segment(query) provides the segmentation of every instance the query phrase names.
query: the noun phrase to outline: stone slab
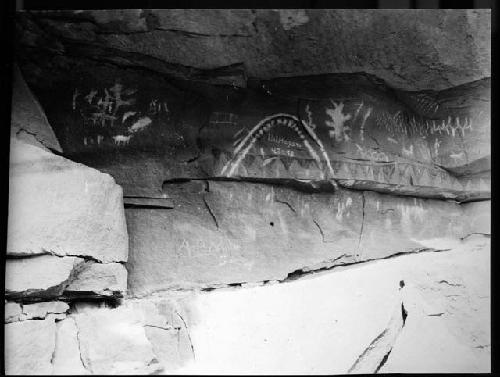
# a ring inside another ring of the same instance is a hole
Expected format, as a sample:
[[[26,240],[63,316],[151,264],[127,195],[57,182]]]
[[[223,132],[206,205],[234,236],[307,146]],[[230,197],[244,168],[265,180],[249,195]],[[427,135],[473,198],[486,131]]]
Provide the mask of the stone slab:
[[[126,261],[128,252],[128,242],[123,208],[122,191],[110,176],[16,140],[11,138],[11,151],[9,189],[9,209],[7,255],[20,256],[42,254],[48,252],[60,255],[89,256],[105,262],[118,261]]]

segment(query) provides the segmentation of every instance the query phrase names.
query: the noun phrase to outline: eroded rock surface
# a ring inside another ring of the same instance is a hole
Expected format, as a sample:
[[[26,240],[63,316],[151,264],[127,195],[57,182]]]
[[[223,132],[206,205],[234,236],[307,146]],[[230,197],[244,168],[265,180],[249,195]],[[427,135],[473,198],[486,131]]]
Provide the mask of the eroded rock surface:
[[[484,235],[472,235],[447,251],[430,251],[396,256],[392,258],[336,268],[281,281],[262,283],[258,286],[228,287],[207,292],[166,292],[139,299],[126,299],[120,307],[113,308],[93,303],[72,306],[65,319],[28,320],[7,324],[7,336],[16,335],[18,349],[31,350],[33,338],[46,346],[44,350],[36,349],[28,365],[19,355],[7,354],[8,365],[23,364],[15,370],[24,371],[29,367],[55,374],[129,373],[203,373],[326,373],[331,374],[389,372],[490,372],[490,360],[489,294],[489,238]]]
[[[48,302],[43,302],[31,304],[23,305],[23,315],[24,319],[44,319],[50,314],[61,314],[61,318],[64,318],[65,314],[69,309],[69,305],[67,303],[59,301],[52,301]]]
[[[81,268],[84,261],[75,257],[68,257],[62,258],[46,255],[29,258],[9,259],[6,266],[6,283],[5,288],[7,297],[12,296],[15,298],[26,296],[45,297],[54,298],[62,294],[66,284],[76,275]]]
[[[356,266],[340,267],[336,271],[320,273],[309,278],[282,284],[273,284],[260,287],[222,290],[195,295],[190,301],[186,301],[190,334],[197,358],[177,372],[187,373],[305,373],[344,374],[350,372],[428,372],[436,370],[442,372],[475,371],[490,372],[490,350],[489,306],[484,304],[489,298],[489,239],[480,235],[480,239],[466,241],[450,251],[413,254]]]
[[[338,189],[334,192],[306,192],[284,186],[276,186],[257,183],[210,181],[192,181],[183,183],[170,183],[166,185],[175,204],[174,209],[126,209],[128,232],[130,236],[130,245],[128,286],[131,294],[140,295],[171,288],[209,288],[231,283],[241,283],[283,279],[296,270],[308,270],[387,257],[391,255],[433,248],[446,249],[456,246],[460,239],[478,231],[475,225],[482,215],[484,222],[488,222],[488,207],[482,203],[467,203],[467,211],[458,203],[427,199],[399,197],[371,192]],[[472,209],[476,205],[484,210]]]
[[[78,329],[75,322],[74,318],[70,317],[62,321],[61,321],[56,324],[57,328],[56,343],[54,352],[54,356],[52,361],[53,365],[53,374],[60,375],[79,375],[90,374],[88,370],[83,365],[79,341]]]
[[[5,310],[4,314],[5,318],[5,323],[16,322],[14,321],[19,321],[22,316],[23,311],[21,305],[17,303],[13,302],[6,302],[5,305]]]
[[[126,269],[122,264],[116,263],[101,264],[75,257],[62,257],[47,255],[24,258],[7,259],[5,293],[7,298],[26,302],[55,299],[62,297],[67,298],[82,297],[104,297],[108,296],[115,297],[121,297],[127,291],[126,276]]]
[[[29,375],[52,374],[53,368],[51,362],[54,350],[56,338],[56,327],[54,318],[44,320],[13,322],[5,325],[5,373],[8,375],[21,375],[25,374]]]
[[[75,163],[13,138],[11,142],[9,185],[9,210],[7,256],[25,256],[45,254],[53,254],[61,256],[76,256],[84,258],[88,257],[103,262],[121,262],[127,259],[128,244],[122,200],[122,190],[111,177],[83,165]]]
[[[77,327],[81,354],[84,367],[94,374],[127,374],[132,373],[145,374],[155,372],[159,367],[152,348],[145,334],[144,329],[140,322],[139,313],[124,308],[112,309],[105,308],[84,311],[73,315]]]
[[[433,256],[428,254],[422,255],[419,261],[426,264],[425,272],[417,268],[409,273],[410,278],[405,279],[404,300],[408,315],[404,329],[396,341],[385,365],[380,369],[380,373],[392,373],[404,370],[409,373],[460,373],[471,372],[489,373],[491,368],[490,291],[490,247],[489,240],[480,235],[471,237],[462,249],[457,251],[452,260],[445,254]]]

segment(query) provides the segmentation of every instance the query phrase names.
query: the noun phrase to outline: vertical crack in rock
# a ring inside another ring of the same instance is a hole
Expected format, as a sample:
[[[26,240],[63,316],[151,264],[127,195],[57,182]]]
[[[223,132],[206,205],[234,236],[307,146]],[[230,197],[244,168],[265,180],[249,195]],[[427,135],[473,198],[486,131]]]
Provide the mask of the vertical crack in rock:
[[[196,361],[195,351],[194,348],[190,334],[188,327],[183,317],[176,311],[175,310],[176,315],[180,318],[183,323],[186,330],[187,336],[189,340],[191,349],[193,356],[193,357]]]
[[[56,322],[56,325],[54,337],[54,347],[51,358],[50,362],[52,366],[52,374],[54,371],[53,372],[54,367],[54,362],[56,354],[57,345],[58,339],[59,327]]]
[[[364,191],[361,192],[362,196],[362,220],[361,224],[359,237],[358,244],[358,250],[357,254],[359,255],[361,250],[360,251],[360,247],[363,231],[364,227],[365,213],[365,198]]]
[[[216,217],[208,204],[205,198],[206,197],[202,197],[202,199],[209,213],[213,219],[214,222],[217,229],[219,229],[219,226]]]
[[[352,374],[377,373],[385,364],[399,335],[405,324],[408,314],[402,302],[401,304],[391,318],[388,325],[369,345],[356,360],[347,373]]]
[[[274,199],[274,201],[279,203],[284,204],[289,207],[289,208],[292,212],[296,213],[296,211],[292,205],[286,201],[282,201],[278,199]]]
[[[91,366],[86,364],[82,355],[81,349],[80,330],[78,324],[76,320],[74,320],[75,325],[77,330],[76,337],[78,346],[79,356],[83,367],[91,374],[92,374],[92,370]]]
[[[401,305],[402,314],[403,326],[404,327],[408,313],[405,308],[403,302]]]
[[[325,243],[329,243],[332,241],[325,241],[325,238],[324,233],[321,227],[318,222],[314,219],[312,220],[319,230],[320,233],[322,238],[322,242]]]
[[[372,134],[367,133],[368,137],[372,139],[377,145],[377,148],[373,148],[376,149],[380,148],[380,145],[376,138],[371,135]]]
[[[382,360],[374,372],[374,374],[377,374],[380,369],[384,366],[387,361],[390,354],[392,350],[392,347],[387,354],[385,354]]]

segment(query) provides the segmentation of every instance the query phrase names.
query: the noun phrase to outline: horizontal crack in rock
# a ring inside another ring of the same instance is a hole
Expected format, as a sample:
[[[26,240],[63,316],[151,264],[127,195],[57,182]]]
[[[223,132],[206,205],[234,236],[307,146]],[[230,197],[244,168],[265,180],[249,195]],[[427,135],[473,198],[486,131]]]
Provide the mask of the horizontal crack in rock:
[[[288,283],[302,278],[306,276],[332,270],[336,268],[367,264],[373,262],[389,259],[402,257],[408,255],[423,253],[436,253],[450,251],[451,249],[418,248],[405,252],[399,252],[380,258],[367,259],[360,261],[341,263],[334,263],[342,258],[350,256],[349,254],[343,254],[336,258],[332,259],[332,265],[308,269],[304,267],[287,274],[288,275],[281,279],[267,279],[262,281],[250,282],[222,283],[193,288],[173,287],[169,287],[155,290],[152,292],[131,295],[127,298],[144,298],[160,292],[195,292],[197,291],[208,292],[221,289],[236,289],[245,288],[249,283],[254,287],[261,287],[273,283]]]
[[[61,258],[68,257],[74,257],[82,259],[86,261],[91,261],[96,263],[105,264],[118,263],[122,264],[127,262],[123,261],[112,261],[106,262],[96,258],[92,256],[79,254],[70,254],[68,253],[64,254],[52,251],[53,250],[42,249],[41,251],[33,253],[16,252],[16,254],[7,254],[5,259],[25,259],[34,258],[46,255],[49,255]]]
[[[173,326],[169,327],[165,327],[154,325],[145,324],[144,327],[158,328],[159,329],[167,331],[175,330],[178,331],[182,328],[180,327],[175,327]]]

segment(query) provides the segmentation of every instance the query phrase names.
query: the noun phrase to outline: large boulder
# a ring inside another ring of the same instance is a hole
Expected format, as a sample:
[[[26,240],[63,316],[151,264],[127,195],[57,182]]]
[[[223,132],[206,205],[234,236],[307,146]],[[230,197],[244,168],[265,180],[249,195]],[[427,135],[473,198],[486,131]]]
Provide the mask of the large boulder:
[[[55,155],[12,138],[11,146],[9,182],[9,206],[7,252],[7,256],[28,256],[48,253],[60,256],[76,256],[93,259],[104,262],[122,262],[127,260],[128,242],[123,207],[122,190],[109,175],[101,173],[96,170]]]

